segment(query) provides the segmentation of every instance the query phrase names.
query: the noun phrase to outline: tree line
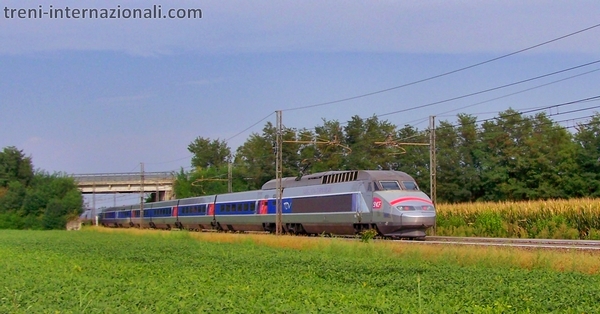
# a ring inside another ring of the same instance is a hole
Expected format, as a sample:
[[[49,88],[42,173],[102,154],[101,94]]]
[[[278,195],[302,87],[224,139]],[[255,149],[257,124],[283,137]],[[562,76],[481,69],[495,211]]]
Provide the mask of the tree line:
[[[572,131],[563,127],[543,113],[527,116],[509,108],[492,119],[480,121],[473,115],[459,114],[455,123],[441,121],[435,129],[436,145],[437,201],[449,203],[491,201],[557,199],[600,196],[600,115],[596,114],[586,123],[577,125]],[[428,145],[430,136],[428,129],[421,130],[409,125],[400,127],[374,116],[366,118],[355,116],[343,124],[335,120],[322,119],[322,124],[310,129],[283,128],[283,176],[298,176],[329,170],[372,170],[379,169],[403,171],[413,176],[425,192],[430,193],[430,149]],[[232,181],[233,191],[260,189],[263,183],[275,177],[276,140],[277,130],[271,122],[267,122],[261,133],[253,133],[234,153],[224,140],[197,137],[187,148],[193,155],[191,162],[193,171],[179,171],[175,185],[175,193],[179,198],[227,192],[228,164],[232,164]]]
[[[73,179],[59,173],[50,174],[42,170],[34,170],[31,158],[24,155],[23,151],[11,146],[3,148],[0,154],[0,229],[64,229],[68,220],[77,219],[82,212],[83,198]]]

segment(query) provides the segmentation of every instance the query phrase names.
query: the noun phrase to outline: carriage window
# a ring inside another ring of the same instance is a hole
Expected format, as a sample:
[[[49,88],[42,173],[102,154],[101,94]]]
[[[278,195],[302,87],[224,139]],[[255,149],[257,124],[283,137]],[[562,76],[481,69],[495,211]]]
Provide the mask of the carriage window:
[[[396,181],[381,181],[378,183],[380,183],[384,191],[385,190],[401,190],[399,183]]]
[[[406,190],[419,190],[418,186],[417,186],[416,182],[412,181],[404,181],[402,182]]]

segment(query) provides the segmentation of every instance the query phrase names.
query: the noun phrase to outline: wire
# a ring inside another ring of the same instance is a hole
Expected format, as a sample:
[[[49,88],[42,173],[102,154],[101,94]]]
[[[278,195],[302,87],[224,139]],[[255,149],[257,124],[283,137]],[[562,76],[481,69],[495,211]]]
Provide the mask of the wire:
[[[230,137],[225,140],[227,142],[232,139],[238,136],[255,126],[261,122],[265,120],[269,117],[275,113],[271,113],[269,114],[260,120],[243,130]]]
[[[537,48],[544,45],[593,29],[600,26],[600,24],[596,24],[591,26],[562,36],[519,50],[504,55],[471,65],[419,80],[377,91],[327,102],[287,109],[282,111],[291,111],[310,108],[338,103],[374,95],[406,87],[442,77],[469,69],[505,58],[520,53]],[[591,63],[538,77],[498,87],[442,101],[428,104],[421,106],[383,114],[376,117],[384,116],[407,111],[426,107],[441,103],[459,99],[487,92],[507,87],[548,76],[599,62],[600,60]],[[271,113],[248,127],[225,140],[226,142],[242,134],[255,126],[270,117],[273,113]],[[164,164],[178,161],[192,157],[193,154],[184,157],[168,161],[148,163],[146,164]]]
[[[590,71],[589,71],[568,77],[558,80],[547,83],[522,90],[494,98],[472,104],[462,107],[440,113],[435,116],[439,117],[445,117],[449,113],[468,108],[493,101],[529,91],[539,88],[547,86],[560,82],[595,72],[600,71],[600,69],[595,69]],[[420,119],[417,119],[406,122],[405,125],[416,124],[420,124],[428,120],[428,118],[424,118]],[[495,112],[482,112],[474,114],[484,114],[495,113]]]
[[[270,113],[270,114],[266,116],[250,126],[230,137],[225,140],[225,142],[227,142],[232,139],[242,134],[266,119],[274,113]],[[146,163],[144,164],[150,165],[154,165],[170,163],[183,160],[188,159],[194,156],[194,154],[190,154],[190,155],[176,159],[167,161]],[[182,166],[183,169],[190,168],[195,168],[193,167],[187,167],[183,168]]]
[[[600,100],[600,96],[595,96],[577,100],[543,107],[539,107],[528,109],[504,116],[508,117],[525,114],[548,109],[562,107],[562,106],[571,105],[579,103],[587,102]],[[597,108],[600,106],[594,106],[590,107],[577,109],[560,113],[553,114],[549,114],[548,117],[559,115],[591,109]],[[483,119],[474,121],[475,124],[480,124],[481,122],[485,122],[493,120],[498,120],[500,117],[492,117],[494,118]],[[437,130],[448,128],[452,128],[459,127],[459,124],[452,124],[441,127],[435,129]],[[488,112],[491,113],[499,113],[497,112]]]
[[[600,99],[600,96],[593,96],[595,97],[590,97],[582,99],[564,103],[559,104],[550,106],[542,107],[535,109],[526,110],[509,115],[507,117],[529,113],[563,106],[592,101],[596,101]],[[549,114],[548,116],[554,116],[559,115],[591,109],[598,108],[598,106],[594,106],[590,107],[584,108],[553,114]],[[495,118],[484,119],[475,121],[475,123],[486,122],[492,120],[496,120],[500,117],[493,117]],[[458,126],[457,124],[452,126]]]
[[[396,111],[386,113],[378,115],[373,116],[378,118],[385,116],[427,107],[439,104],[480,94],[512,86],[542,78],[565,72],[579,68],[591,65],[600,62],[600,59],[592,62],[557,71],[539,76],[508,84],[480,91],[443,100],[414,107],[404,109]],[[418,124],[422,123],[428,120],[428,118],[424,118],[419,120]],[[581,75],[587,74],[599,70],[599,69],[590,71],[580,74]],[[340,126],[348,124],[346,123],[340,123]],[[571,78],[576,76],[572,76]]]
[[[501,96],[480,102],[476,103],[466,106],[443,112],[437,115],[438,117],[443,116],[448,113],[464,109],[478,105],[490,102],[496,100],[512,96],[518,94],[533,90],[539,88],[551,85],[560,82],[581,76],[589,74],[595,72],[600,71],[600,69],[595,69],[590,71],[589,71],[558,80],[554,81],[544,84],[529,88],[519,91]]]
[[[584,127],[596,124],[598,124],[598,121],[591,121],[589,122],[584,124],[580,123],[576,125],[570,126],[565,126],[564,128],[568,129],[571,128]],[[589,117],[592,118],[594,118],[594,116]],[[578,131],[580,131],[579,129]]]
[[[366,97],[390,91],[406,87],[449,75],[499,60],[520,53],[566,38],[592,29],[600,26],[600,24],[596,24],[594,25],[556,38],[526,48],[481,62],[468,66],[419,80],[396,86],[368,93],[336,100],[304,106],[286,109],[282,111],[291,111],[311,108],[333,104]]]
[[[497,90],[516,85],[531,81],[542,78],[561,73],[583,67],[598,63],[600,62],[600,60],[596,60],[585,64],[554,72],[531,78],[520,81],[491,88],[484,90],[463,95],[439,101],[434,102],[419,106],[404,109],[382,114],[375,116],[380,117],[409,111],[417,109],[421,109],[427,107],[460,99],[492,91]]]

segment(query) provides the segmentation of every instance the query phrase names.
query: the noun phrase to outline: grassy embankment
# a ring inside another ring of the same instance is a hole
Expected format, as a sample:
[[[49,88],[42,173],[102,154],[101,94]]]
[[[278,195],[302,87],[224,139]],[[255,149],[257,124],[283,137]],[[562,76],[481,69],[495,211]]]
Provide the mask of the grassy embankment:
[[[331,238],[209,233],[168,232],[152,230],[122,230],[89,228],[80,232],[50,231],[0,231],[0,267],[5,275],[0,278],[0,312],[15,313],[156,313],[160,312],[297,313],[439,313],[443,312],[478,313],[562,312],[585,313],[597,312],[600,307],[600,256],[579,252],[551,252],[536,250],[434,246],[417,243],[396,243],[377,241],[367,243]]]

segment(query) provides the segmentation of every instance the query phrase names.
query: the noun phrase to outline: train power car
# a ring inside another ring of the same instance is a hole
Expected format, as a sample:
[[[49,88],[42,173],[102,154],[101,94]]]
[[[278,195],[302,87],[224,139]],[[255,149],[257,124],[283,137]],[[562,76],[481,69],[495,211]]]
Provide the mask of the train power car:
[[[382,236],[396,238],[424,238],[427,229],[435,225],[436,213],[432,200],[421,191],[413,178],[404,172],[377,170],[356,170],[354,171],[333,171],[311,174],[299,178],[291,177],[282,179],[282,228],[284,232],[295,234],[318,234],[353,235],[368,229],[374,229]],[[136,227],[147,228],[199,230],[212,229],[237,232],[258,231],[274,232],[276,224],[276,180],[271,180],[263,185],[261,190],[213,195],[144,204],[142,216],[139,205],[114,207],[105,210],[100,216],[99,221],[101,225],[112,227]]]

